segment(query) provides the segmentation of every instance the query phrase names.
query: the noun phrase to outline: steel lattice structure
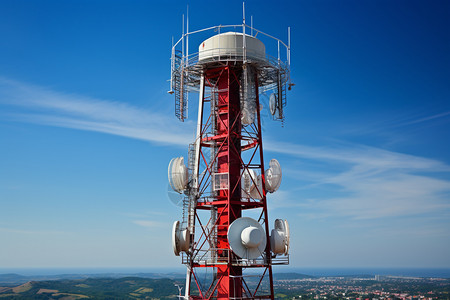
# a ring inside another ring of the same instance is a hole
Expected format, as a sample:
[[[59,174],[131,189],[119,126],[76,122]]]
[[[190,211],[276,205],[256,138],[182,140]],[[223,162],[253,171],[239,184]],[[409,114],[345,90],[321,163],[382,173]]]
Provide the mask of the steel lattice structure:
[[[289,65],[290,46],[247,25],[219,26],[184,34],[181,39],[172,47],[171,92],[175,94],[175,114],[182,122],[187,116],[188,92],[198,92],[199,98],[196,140],[189,146],[187,169],[182,163],[183,159],[169,165],[169,179],[175,190],[185,195],[182,221],[174,223],[173,244],[175,255],[182,255],[182,261],[187,267],[186,285],[183,299],[274,299],[272,266],[276,264],[289,264],[289,234],[281,230],[282,242],[278,241],[269,230],[266,192],[272,192],[267,176],[274,176],[264,166],[260,105],[259,96],[261,92],[274,91],[275,107],[277,113],[273,119],[284,120],[283,108],[286,104],[286,90],[291,87]],[[187,54],[189,36],[209,30],[219,32],[213,39],[213,43],[226,43],[226,39],[232,39],[243,45],[223,48],[214,46],[208,50],[208,40],[200,44],[199,53]],[[278,60],[264,54],[260,45],[253,53],[251,43],[260,43],[254,36],[245,34],[246,28],[278,42]],[[246,226],[241,234],[244,252],[239,252],[230,239],[230,226],[250,220],[247,215],[254,217],[255,226]],[[231,32],[221,34],[223,28],[241,28],[243,33]],[[280,44],[286,48],[286,61],[280,60]],[[247,241],[244,233],[245,229],[248,234]],[[284,247],[281,252],[275,248]]]

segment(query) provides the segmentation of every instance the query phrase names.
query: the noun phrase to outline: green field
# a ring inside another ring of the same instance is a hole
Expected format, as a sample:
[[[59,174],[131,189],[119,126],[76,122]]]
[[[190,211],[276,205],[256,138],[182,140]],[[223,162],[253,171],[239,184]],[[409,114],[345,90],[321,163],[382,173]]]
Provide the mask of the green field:
[[[168,279],[153,279],[134,277],[127,277],[118,279],[109,279],[93,278],[74,280],[33,281],[14,287],[0,289],[0,299],[61,299],[66,300],[89,299],[174,299],[178,292],[177,288],[174,285],[175,281]]]

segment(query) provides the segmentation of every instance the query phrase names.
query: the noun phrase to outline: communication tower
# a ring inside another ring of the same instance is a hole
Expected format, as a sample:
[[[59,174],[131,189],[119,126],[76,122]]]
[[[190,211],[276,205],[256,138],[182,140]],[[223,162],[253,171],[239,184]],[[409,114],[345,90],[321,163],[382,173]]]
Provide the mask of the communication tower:
[[[221,25],[190,32],[188,20],[181,37],[172,47],[170,93],[175,95],[175,115],[183,122],[188,116],[188,93],[198,93],[199,97],[196,136],[189,148],[187,162],[182,156],[171,160],[168,171],[169,183],[173,190],[183,196],[182,204],[183,212],[182,220],[174,222],[172,236],[173,251],[187,267],[184,299],[274,299],[272,265],[289,264],[289,227],[286,220],[276,219],[273,228],[270,232],[267,205],[267,193],[273,193],[279,188],[282,174],[280,164],[273,158],[269,163],[269,167],[265,169],[261,129],[260,94],[270,94],[269,109],[274,120],[284,120],[283,110],[286,105],[286,92],[292,85],[290,81],[290,31],[288,27],[288,43],[245,24],[245,8],[243,22],[239,25]],[[198,52],[189,53],[189,38],[198,40]],[[270,47],[277,53],[276,57],[268,56],[263,39],[271,43]]]

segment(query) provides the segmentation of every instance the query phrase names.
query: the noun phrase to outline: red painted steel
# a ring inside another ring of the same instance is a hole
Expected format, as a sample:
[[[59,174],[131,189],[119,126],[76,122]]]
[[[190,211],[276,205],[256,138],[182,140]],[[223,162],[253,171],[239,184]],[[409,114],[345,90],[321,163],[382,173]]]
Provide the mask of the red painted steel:
[[[207,221],[209,225],[213,225],[217,228],[215,249],[207,249],[214,252],[217,261],[211,263],[190,261],[190,266],[197,291],[189,291],[190,299],[274,299],[268,219],[265,191],[260,191],[263,195],[262,199],[251,201],[242,199],[241,190],[241,177],[245,168],[259,169],[261,175],[264,176],[264,168],[257,80],[255,74],[257,114],[257,124],[251,125],[249,131],[242,132],[240,100],[240,80],[243,70],[242,65],[230,64],[221,67],[204,70],[205,83],[211,89],[216,91],[217,99],[201,99],[203,105],[208,101],[216,101],[216,110],[211,112],[214,116],[209,116],[208,121],[202,125],[202,139],[201,148],[212,147],[210,143],[214,142],[217,153],[213,159],[216,168],[215,175],[210,164],[207,168],[208,172],[199,179],[199,189],[201,193],[207,190],[207,182],[214,183],[210,178],[217,174],[223,174],[228,179],[226,188],[218,190],[214,198],[198,201],[196,209],[197,220],[203,228],[197,211],[212,210],[217,210],[217,219],[214,224],[210,224],[212,220]],[[231,251],[227,236],[228,228],[233,221],[241,217],[243,210],[256,208],[262,209],[260,220],[263,224],[266,232],[267,245],[265,251],[265,261],[248,266],[252,268],[263,268],[263,273],[256,287],[250,287],[243,276],[243,266],[236,263],[238,258]],[[206,288],[202,288],[202,284],[196,273],[196,268],[209,268],[217,271],[216,275]],[[208,241],[213,233],[203,229],[201,234],[194,244],[194,254],[199,253]],[[270,288],[265,294],[258,293],[263,281],[268,277]],[[253,149],[250,161],[244,162],[241,156],[241,152]],[[213,136],[205,136],[206,132],[211,129],[211,125],[215,127]],[[201,158],[207,163],[207,159],[201,149]],[[242,147],[240,141],[245,141]]]
[[[235,72],[240,70],[234,70],[230,67],[227,67],[218,79],[218,115],[216,119],[217,136],[227,136],[223,141],[224,145],[218,153],[217,165],[218,173],[228,174],[228,188],[225,190],[220,190],[216,200],[227,199],[227,205],[218,207],[218,212],[221,216],[218,220],[217,244],[218,248],[230,248],[228,242],[227,233],[229,225],[236,219],[241,217],[241,206],[230,203],[233,201],[240,201],[241,197],[241,193],[240,189],[230,190],[240,181],[240,157],[241,153],[240,148],[240,131],[241,133],[240,112],[239,81],[237,80]],[[240,298],[242,293],[242,286],[240,278],[230,276],[241,276],[242,272],[241,268],[231,266],[230,262],[229,264],[218,267],[217,275],[221,280],[217,288],[218,294],[216,299],[229,299],[231,294],[235,297]],[[219,255],[229,254],[221,252]]]

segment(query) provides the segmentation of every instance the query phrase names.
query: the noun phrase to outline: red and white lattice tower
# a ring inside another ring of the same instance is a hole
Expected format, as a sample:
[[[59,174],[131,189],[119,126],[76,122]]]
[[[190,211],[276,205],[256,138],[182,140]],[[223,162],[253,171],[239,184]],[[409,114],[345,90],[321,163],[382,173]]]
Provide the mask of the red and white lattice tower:
[[[286,104],[286,90],[290,88],[290,47],[289,28],[287,44],[280,40],[246,25],[245,18],[243,24],[226,26],[221,25],[193,32],[187,31],[172,48],[170,93],[175,95],[175,114],[182,122],[187,118],[188,94],[196,92],[199,96],[197,129],[194,142],[190,145],[186,164],[183,157],[174,158],[169,165],[169,182],[174,190],[184,196],[182,203],[183,219],[174,223],[172,237],[174,254],[182,256],[182,261],[187,267],[185,291],[183,299],[274,299],[272,265],[289,263],[289,228],[286,220],[276,219],[274,227],[270,232],[266,194],[275,192],[281,184],[281,168],[277,160],[272,159],[268,166],[264,164],[260,114],[261,108],[259,96],[264,93],[270,100],[268,104],[273,120],[284,120],[283,108]],[[189,54],[189,39],[213,32],[209,38],[198,40],[198,52]],[[265,44],[255,36],[273,43],[273,49],[278,49],[277,57],[267,56]]]

